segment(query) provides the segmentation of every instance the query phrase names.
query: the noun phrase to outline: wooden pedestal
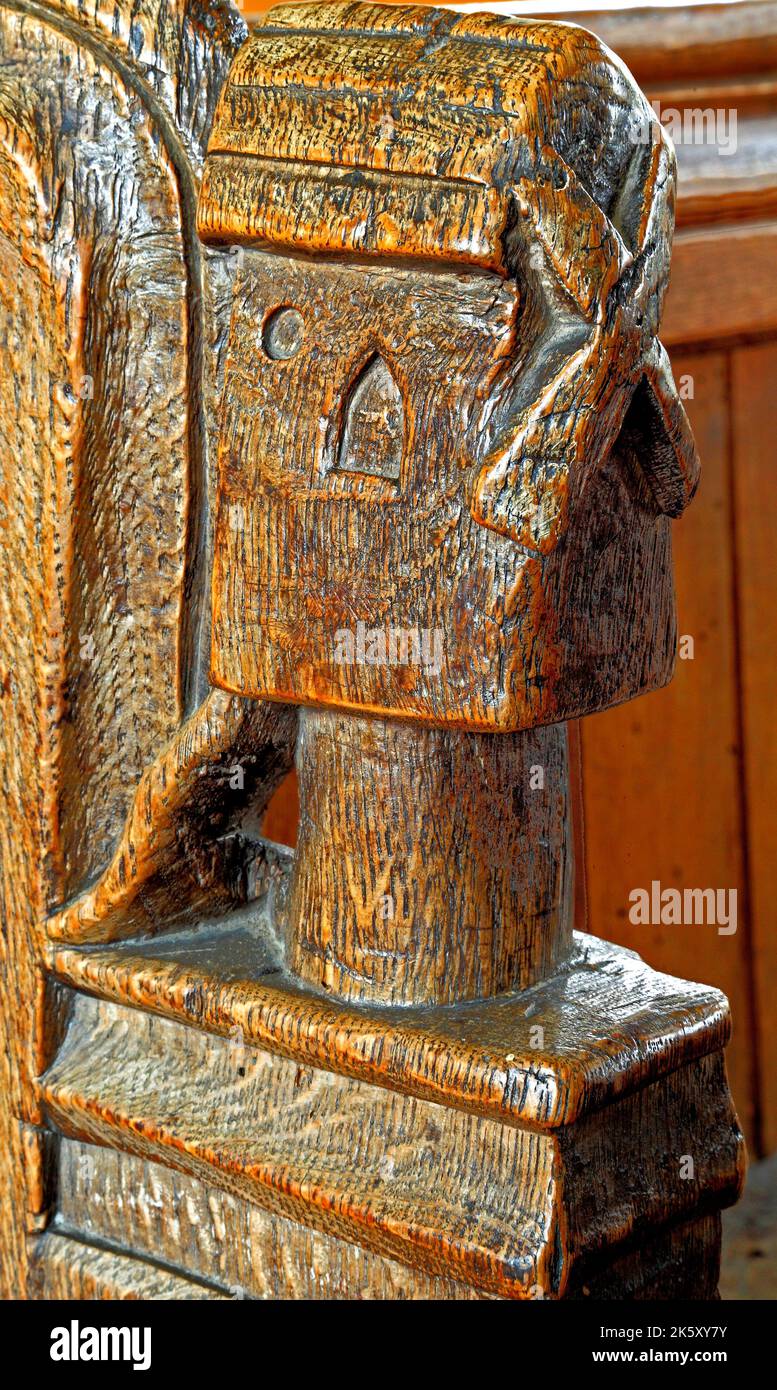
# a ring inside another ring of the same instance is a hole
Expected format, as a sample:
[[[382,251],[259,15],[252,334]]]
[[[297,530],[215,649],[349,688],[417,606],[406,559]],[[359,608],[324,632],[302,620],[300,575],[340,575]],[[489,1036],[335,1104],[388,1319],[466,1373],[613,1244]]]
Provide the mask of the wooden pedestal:
[[[390,1008],[333,1000],[288,976],[280,961],[277,912],[283,913],[290,860],[272,865],[272,890],[238,922],[162,938],[150,945],[52,949],[50,961],[71,1018],[67,1037],[40,1084],[44,1117],[65,1136],[58,1149],[58,1215],[36,1248],[37,1286],[47,1298],[99,1287],[113,1297],[152,1278],[140,1258],[165,1258],[153,1297],[418,1298],[714,1297],[717,1280],[720,1208],[735,1200],[743,1177],[743,1144],[727,1089],[722,1050],[729,1033],[728,1007],[717,991],[658,975],[628,951],[576,933],[569,958],[546,980],[522,992],[455,1006]],[[74,1238],[118,1249],[89,1259],[71,1247]]]

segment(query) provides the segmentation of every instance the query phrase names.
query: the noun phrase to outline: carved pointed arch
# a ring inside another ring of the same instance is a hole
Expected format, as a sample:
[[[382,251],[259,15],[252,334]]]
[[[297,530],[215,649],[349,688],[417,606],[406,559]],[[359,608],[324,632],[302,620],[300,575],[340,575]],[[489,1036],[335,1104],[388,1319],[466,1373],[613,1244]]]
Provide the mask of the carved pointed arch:
[[[340,437],[337,450],[337,468],[341,471],[380,477],[394,483],[400,483],[405,431],[404,406],[399,386],[386,360],[378,351],[374,351],[359,370],[347,389],[344,404]]]

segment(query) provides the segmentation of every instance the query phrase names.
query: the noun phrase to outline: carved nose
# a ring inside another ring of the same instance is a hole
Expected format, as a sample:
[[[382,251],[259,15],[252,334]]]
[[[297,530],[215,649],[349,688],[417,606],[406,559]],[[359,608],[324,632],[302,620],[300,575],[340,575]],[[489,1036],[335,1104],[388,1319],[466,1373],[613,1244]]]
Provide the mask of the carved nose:
[[[399,483],[404,441],[404,409],[400,390],[386,362],[379,354],[374,354],[363,367],[347,393],[337,467],[341,470],[381,477]]]

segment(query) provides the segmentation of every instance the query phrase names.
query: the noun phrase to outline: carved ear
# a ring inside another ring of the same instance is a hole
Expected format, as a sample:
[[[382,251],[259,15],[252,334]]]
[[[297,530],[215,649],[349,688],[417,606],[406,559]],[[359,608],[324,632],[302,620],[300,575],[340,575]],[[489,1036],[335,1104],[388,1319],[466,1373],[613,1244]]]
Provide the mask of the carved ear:
[[[601,210],[558,154],[544,145],[538,152],[530,174],[517,181],[511,193],[520,216],[516,236],[524,245],[522,272],[531,279],[546,327],[534,345],[529,366],[522,362],[508,386],[516,406],[482,467],[473,490],[472,511],[475,519],[537,553],[546,554],[559,542],[566,525],[572,472],[593,466],[607,455],[623,430],[653,489],[659,508],[669,516],[679,515],[693,494],[700,468],[690,428],[675,387],[666,354],[655,336],[667,274],[667,261],[673,213],[674,163],[671,149],[659,126],[650,147],[634,156],[615,204],[615,222]]]
[[[558,152],[545,144],[533,153],[530,172],[515,181],[509,193],[517,217],[513,250],[545,327],[532,347],[531,361],[521,363],[512,379],[502,384],[513,400],[500,435],[483,464],[473,492],[472,509],[475,519],[535,553],[546,554],[555,547],[565,530],[571,468],[578,458],[594,458],[611,444],[619,431],[629,394],[618,389],[629,369],[623,331],[616,337],[620,351],[618,371],[607,370],[607,353],[614,351],[615,341],[608,324],[608,304],[611,293],[635,263],[632,254],[615,227]],[[639,355],[639,342],[632,341],[631,353]]]
[[[680,516],[694,495],[700,477],[700,462],[688,419],[677,392],[667,354],[657,339],[637,369],[637,387],[617,379],[617,371],[602,352],[601,336],[595,332],[567,362],[536,403],[516,416],[508,437],[485,459],[472,496],[473,518],[536,554],[546,555],[557,545],[566,528],[572,467],[593,466],[609,452],[618,438],[643,470],[660,511],[673,518]]]
[[[496,443],[483,462],[474,487],[471,506],[475,520],[531,551],[545,556],[558,544],[566,528],[572,471],[606,456],[620,431],[632,389],[613,362],[605,334],[582,321],[582,336],[563,335],[560,325],[551,328],[534,348],[535,361],[515,383],[515,401]],[[531,398],[528,404],[521,397],[528,394]],[[552,340],[558,336],[561,350]]]
[[[700,462],[688,419],[677,392],[667,355],[661,344],[656,340],[644,364],[644,372],[638,383],[625,419],[621,435],[646,477],[661,511],[672,518],[680,516],[696,491],[700,474]]]

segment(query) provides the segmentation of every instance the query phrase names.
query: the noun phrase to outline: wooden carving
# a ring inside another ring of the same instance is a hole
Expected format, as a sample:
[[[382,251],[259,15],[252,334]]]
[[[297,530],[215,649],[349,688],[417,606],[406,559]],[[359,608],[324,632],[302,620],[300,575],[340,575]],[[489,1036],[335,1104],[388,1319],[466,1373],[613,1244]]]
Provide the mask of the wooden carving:
[[[668,274],[675,192],[673,150],[628,72],[590,33],[572,26],[359,3],[277,7],[248,38],[227,6],[168,4],[92,14],[20,2],[3,14],[1,235],[6,332],[9,571],[4,583],[9,811],[3,824],[15,1018],[8,1125],[23,1124],[8,1181],[36,1179],[24,1287],[45,1296],[148,1290],[148,1257],[180,1270],[153,1297],[197,1296],[198,1280],[258,1297],[715,1296],[721,1207],[739,1191],[743,1150],[722,1067],[728,1007],[716,991],[658,976],[630,954],[574,932],[566,721],[653,689],[670,679],[676,646],[670,527],[694,493],[699,460],[657,331]],[[302,820],[295,857],[261,839],[258,817],[296,755]],[[222,1210],[218,1250],[198,1227],[181,1237],[170,1170],[183,1175],[190,1210]],[[62,1231],[121,1252],[91,1266]],[[32,88],[16,78],[35,45],[41,54]],[[137,1202],[170,1213],[153,1236]],[[88,1210],[83,1165],[104,1213]]]

